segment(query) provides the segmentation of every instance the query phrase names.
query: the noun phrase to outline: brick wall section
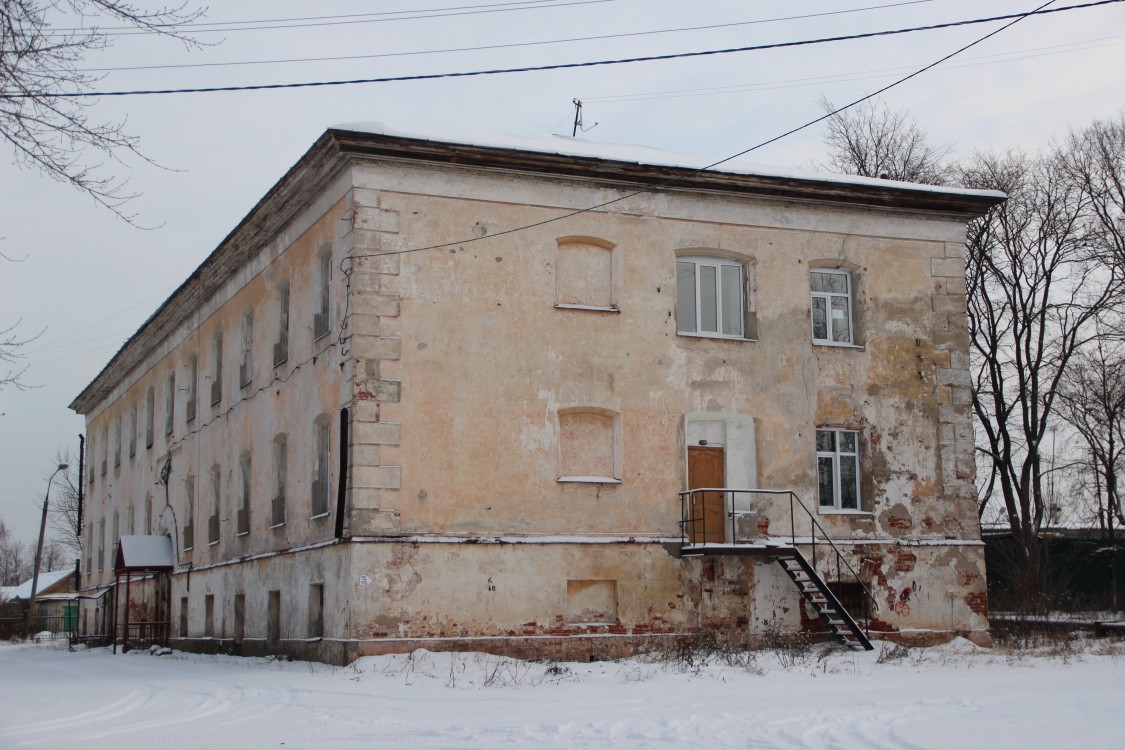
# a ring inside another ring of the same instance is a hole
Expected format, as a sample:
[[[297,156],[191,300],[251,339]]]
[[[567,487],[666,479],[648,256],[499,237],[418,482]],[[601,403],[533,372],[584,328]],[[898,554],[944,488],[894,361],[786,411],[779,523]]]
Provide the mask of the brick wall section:
[[[951,507],[961,511],[946,518],[945,536],[955,538],[976,536],[974,435],[972,423],[969,358],[969,341],[966,310],[965,248],[962,243],[945,242],[940,255],[931,258],[932,293],[934,389],[939,408],[939,438],[938,465],[942,493]]]
[[[393,516],[381,511],[383,493],[400,489],[400,467],[385,463],[387,448],[400,443],[401,424],[383,420],[384,404],[399,402],[401,383],[387,377],[387,364],[399,360],[401,348],[398,323],[400,310],[399,281],[400,259],[398,255],[379,255],[400,249],[398,213],[381,208],[379,190],[357,187],[351,193],[352,252],[347,330],[350,335],[349,345],[354,374],[351,422],[351,444],[350,509],[347,535],[360,536],[385,532]]]

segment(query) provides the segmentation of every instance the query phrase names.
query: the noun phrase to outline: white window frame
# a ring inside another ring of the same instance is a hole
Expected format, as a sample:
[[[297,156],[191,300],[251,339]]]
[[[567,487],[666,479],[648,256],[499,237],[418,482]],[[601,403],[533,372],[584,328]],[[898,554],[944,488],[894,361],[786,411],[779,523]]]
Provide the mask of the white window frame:
[[[693,255],[676,257],[676,289],[677,307],[676,322],[678,334],[686,336],[745,340],[747,302],[746,297],[746,269],[744,263],[726,258]],[[700,304],[702,279],[701,268],[714,268],[716,282],[715,295],[716,303],[714,331],[703,331],[702,308]],[[736,330],[725,332],[727,321],[724,314],[723,272],[723,268],[735,268],[738,274],[737,293],[738,292]],[[680,310],[681,284],[680,278],[681,264],[692,265],[694,306],[693,330],[681,330],[681,314],[687,311]]]
[[[810,291],[811,295],[810,322],[813,342],[817,344],[843,346],[855,346],[855,341],[853,305],[853,291],[852,276],[850,272],[844,269],[822,268],[812,268],[810,272]],[[847,293],[812,291],[812,279],[814,274],[832,275],[844,277],[847,287]],[[847,319],[847,328],[848,334],[846,340],[838,340],[834,337],[831,314],[833,309],[833,302],[840,299],[845,300]],[[815,309],[818,300],[823,300],[825,315],[826,336],[818,337],[816,331]]]
[[[817,443],[816,459],[817,463],[817,504],[821,513],[864,513],[861,492],[860,437],[859,431],[833,428],[817,428],[815,432]],[[843,494],[841,466],[841,459],[853,460],[855,464],[855,483],[854,488],[856,507],[843,507]],[[819,479],[821,460],[831,460],[833,489],[833,496],[830,503],[825,503],[821,496]],[[819,449],[819,439],[822,433],[832,433],[834,437],[833,442],[834,449],[830,451]],[[840,435],[852,436],[855,451],[843,450]]]

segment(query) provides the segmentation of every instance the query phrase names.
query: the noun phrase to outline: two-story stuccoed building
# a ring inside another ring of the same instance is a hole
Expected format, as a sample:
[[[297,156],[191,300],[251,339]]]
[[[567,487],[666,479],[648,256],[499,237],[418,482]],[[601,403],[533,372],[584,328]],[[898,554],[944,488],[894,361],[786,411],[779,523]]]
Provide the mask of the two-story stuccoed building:
[[[987,639],[985,572],[975,502],[963,249],[965,223],[1004,198],[997,193],[926,187],[877,180],[737,169],[699,169],[666,153],[551,137],[455,143],[363,125],[329,129],[137,332],[70,406],[87,419],[88,456],[82,627],[89,633],[163,639],[182,649],[288,654],[334,662],[385,651],[456,648],[581,658],[630,652],[677,633],[747,640],[775,633],[826,632],[859,647],[870,637]],[[130,568],[122,537],[168,537],[165,564]]]

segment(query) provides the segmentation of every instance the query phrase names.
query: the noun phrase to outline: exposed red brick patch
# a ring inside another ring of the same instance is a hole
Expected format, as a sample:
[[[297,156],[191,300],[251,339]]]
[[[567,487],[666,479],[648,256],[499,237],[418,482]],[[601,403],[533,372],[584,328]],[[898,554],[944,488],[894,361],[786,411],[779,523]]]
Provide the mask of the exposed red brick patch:
[[[898,572],[910,572],[914,570],[917,559],[916,555],[909,552],[901,551],[895,554],[895,570]]]
[[[986,592],[968,593],[964,598],[966,603],[974,613],[987,616],[988,610],[988,597]]]

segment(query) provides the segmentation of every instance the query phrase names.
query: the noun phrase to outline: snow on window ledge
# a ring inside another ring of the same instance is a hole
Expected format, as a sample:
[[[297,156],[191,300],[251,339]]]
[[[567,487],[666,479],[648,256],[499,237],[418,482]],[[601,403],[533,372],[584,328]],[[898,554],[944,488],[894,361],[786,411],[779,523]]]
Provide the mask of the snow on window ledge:
[[[620,309],[615,306],[603,306],[557,303],[553,306],[557,309],[561,309],[587,311],[601,312],[620,313]]]
[[[325,512],[319,514],[313,515],[310,520],[316,520],[325,518],[329,516],[329,512]]]
[[[852,343],[834,342],[826,340],[813,339],[812,343],[816,346],[843,349],[850,349],[862,351],[865,351],[865,346]]]
[[[557,483],[585,483],[608,484],[621,484],[621,480],[617,478],[600,476],[562,476],[557,479]]]
[[[747,338],[740,336],[734,336],[694,332],[689,332],[677,331],[677,335],[681,337],[688,338],[705,339],[757,343],[759,339]]]

